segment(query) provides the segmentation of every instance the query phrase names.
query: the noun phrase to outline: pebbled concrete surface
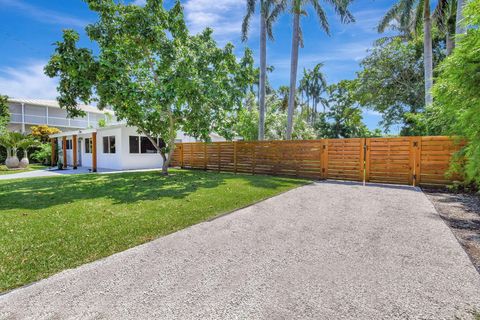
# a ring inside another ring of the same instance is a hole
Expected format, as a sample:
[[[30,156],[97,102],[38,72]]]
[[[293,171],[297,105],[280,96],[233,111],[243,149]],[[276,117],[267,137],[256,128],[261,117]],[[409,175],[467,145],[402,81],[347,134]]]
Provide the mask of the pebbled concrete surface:
[[[0,319],[382,319],[470,319],[472,309],[480,310],[480,277],[463,250],[423,193],[410,187],[372,185],[365,187],[355,183],[321,182],[299,188],[212,221],[203,223],[79,268],[66,271],[34,284],[0,296]]]

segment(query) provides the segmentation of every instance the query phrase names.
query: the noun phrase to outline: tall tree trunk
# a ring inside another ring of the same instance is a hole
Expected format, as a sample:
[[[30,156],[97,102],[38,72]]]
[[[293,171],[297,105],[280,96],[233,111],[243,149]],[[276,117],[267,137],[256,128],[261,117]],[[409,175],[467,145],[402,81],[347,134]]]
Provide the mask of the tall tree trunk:
[[[455,42],[453,37],[455,36],[451,35],[449,31],[447,31],[446,38],[446,54],[449,55],[451,54],[455,46]]]
[[[424,64],[425,98],[425,106],[431,105],[433,101],[432,95],[433,77],[432,41],[431,28],[430,0],[425,0],[424,3]]]
[[[456,31],[455,29],[456,35],[465,33],[466,32],[465,28],[462,24],[463,18],[463,13],[464,1],[462,0],[457,0],[456,22]]]
[[[294,9],[293,29],[292,40],[291,65],[289,101],[288,108],[287,123],[286,140],[292,140],[293,122],[294,110],[295,106],[296,82],[298,63],[299,37],[299,25],[300,15],[299,10]]]
[[[260,70],[259,93],[259,121],[258,140],[264,140],[265,122],[265,114],[266,112],[265,107],[266,85],[266,41],[267,36],[266,21],[265,17],[267,8],[261,8],[260,29]],[[264,2],[262,2],[262,6],[264,6]]]

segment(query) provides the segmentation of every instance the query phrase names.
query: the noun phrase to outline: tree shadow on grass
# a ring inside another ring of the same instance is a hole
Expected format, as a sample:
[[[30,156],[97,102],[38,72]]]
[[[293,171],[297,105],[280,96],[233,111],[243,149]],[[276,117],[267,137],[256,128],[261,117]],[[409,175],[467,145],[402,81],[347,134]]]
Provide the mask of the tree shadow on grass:
[[[82,200],[109,199],[115,204],[125,204],[148,200],[177,199],[182,199],[202,189],[212,189],[224,185],[229,184],[233,187],[246,184],[257,188],[270,189],[277,189],[290,185],[295,181],[300,185],[300,180],[293,180],[275,177],[245,175],[187,170],[172,170],[171,175],[166,177],[157,172],[135,172],[129,173],[72,175],[66,176],[23,179],[0,182],[0,210],[17,209],[42,209],[57,205],[71,203]],[[212,197],[217,196],[212,192]]]

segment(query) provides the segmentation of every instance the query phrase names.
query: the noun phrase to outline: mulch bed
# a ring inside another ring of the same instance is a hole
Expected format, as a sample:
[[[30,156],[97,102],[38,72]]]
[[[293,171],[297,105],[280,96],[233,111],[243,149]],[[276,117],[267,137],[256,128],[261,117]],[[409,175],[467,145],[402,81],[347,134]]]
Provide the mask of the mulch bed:
[[[480,198],[478,195],[466,194],[460,194],[450,193],[444,190],[424,189],[423,191],[432,202],[442,218],[450,228],[467,253],[479,273],[480,273]]]

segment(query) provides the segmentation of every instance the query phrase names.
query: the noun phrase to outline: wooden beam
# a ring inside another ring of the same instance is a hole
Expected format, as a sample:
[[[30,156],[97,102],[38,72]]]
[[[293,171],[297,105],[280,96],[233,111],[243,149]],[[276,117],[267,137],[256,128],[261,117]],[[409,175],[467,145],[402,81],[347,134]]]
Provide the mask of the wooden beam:
[[[368,182],[370,179],[370,166],[371,162],[370,157],[371,155],[370,150],[371,138],[366,138],[365,145],[365,182]]]
[[[97,172],[97,134],[98,133],[94,132],[92,134],[92,172]]]
[[[51,165],[53,168],[56,164],[56,140],[55,138],[51,138]]]
[[[328,179],[328,139],[322,139],[322,159],[321,163],[322,173],[322,178],[324,179]]]
[[[234,146],[234,172],[236,175],[237,171],[237,143],[238,145],[237,141],[235,141],[233,142]]]
[[[183,170],[184,166],[184,146],[185,145],[181,144],[178,146],[180,147],[181,155],[181,167]]]
[[[415,187],[416,186],[420,183],[420,163],[421,159],[420,155],[421,149],[421,138],[419,137],[411,137],[410,140],[410,167],[409,184],[410,184]]]
[[[366,140],[365,138],[361,138],[360,141],[360,154],[359,167],[360,165],[359,177],[360,181],[363,181],[364,186],[365,184],[365,156],[366,144]]]
[[[66,169],[67,167],[67,151],[66,147],[67,141],[66,136],[63,136],[62,143],[63,159],[63,169]]]
[[[73,135],[72,139],[72,143],[73,161],[73,169],[77,169],[77,135]]]

